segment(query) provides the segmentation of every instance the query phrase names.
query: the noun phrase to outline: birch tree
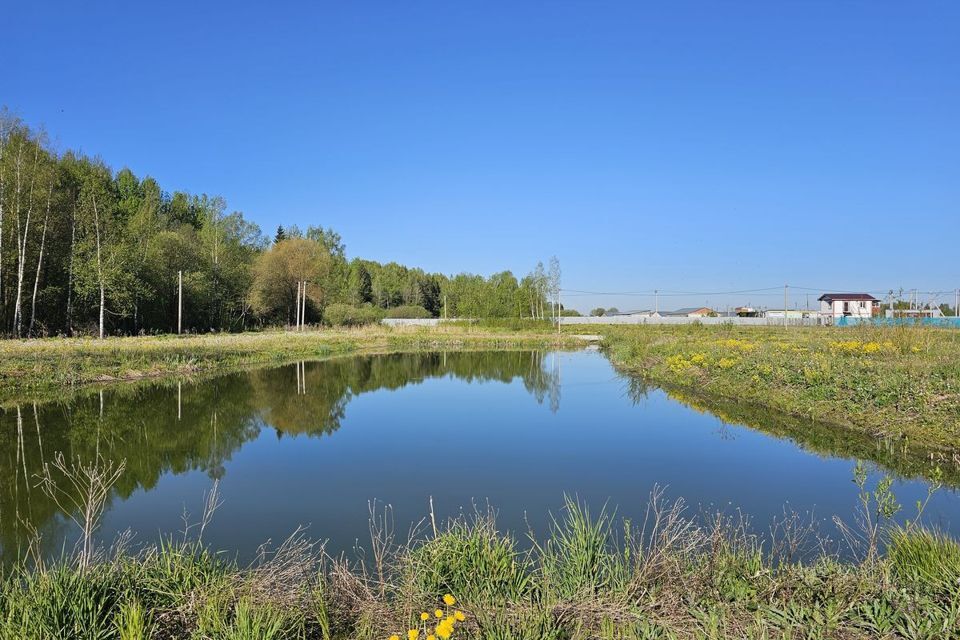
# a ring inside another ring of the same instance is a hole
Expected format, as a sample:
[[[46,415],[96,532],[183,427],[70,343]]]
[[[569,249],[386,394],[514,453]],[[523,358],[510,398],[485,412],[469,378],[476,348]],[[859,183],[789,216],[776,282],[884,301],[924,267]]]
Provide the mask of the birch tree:
[[[561,270],[559,261],[556,256],[551,256],[549,270],[547,275],[546,284],[547,292],[549,295],[554,312],[555,319],[559,317],[560,313],[560,304],[559,299],[561,284]]]

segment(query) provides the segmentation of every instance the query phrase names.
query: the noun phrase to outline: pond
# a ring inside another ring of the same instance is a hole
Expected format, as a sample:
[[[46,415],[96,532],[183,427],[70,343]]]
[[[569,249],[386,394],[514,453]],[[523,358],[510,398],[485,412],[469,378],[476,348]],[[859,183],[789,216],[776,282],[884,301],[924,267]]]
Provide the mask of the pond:
[[[685,499],[693,513],[741,510],[761,533],[788,508],[813,518],[832,534],[831,516],[852,519],[858,489],[851,480],[857,458],[867,460],[873,482],[883,473],[893,474],[896,495],[908,516],[927,490],[925,462],[908,459],[896,450],[833,426],[788,419],[732,403],[719,404],[650,387],[617,373],[599,351],[567,352],[509,351],[425,353],[343,358],[247,371],[201,380],[118,386],[44,404],[9,405],[0,412],[0,543],[6,561],[22,549],[29,531],[39,531],[45,551],[56,554],[77,535],[59,506],[36,487],[37,476],[58,451],[87,461],[99,455],[126,466],[111,495],[99,537],[107,542],[129,528],[141,543],[180,533],[186,521],[198,522],[206,494],[217,481],[223,502],[203,536],[206,542],[246,560],[265,540],[281,540],[302,524],[313,539],[329,539],[330,550],[350,550],[367,539],[370,502],[391,506],[398,537],[429,513],[431,497],[438,519],[493,505],[501,527],[525,536],[529,528],[543,532],[567,495],[576,496],[597,511],[606,505],[620,516],[641,519],[652,488],[664,486],[668,497]],[[960,502],[949,474],[945,487],[935,494],[926,512],[928,522],[960,535]]]

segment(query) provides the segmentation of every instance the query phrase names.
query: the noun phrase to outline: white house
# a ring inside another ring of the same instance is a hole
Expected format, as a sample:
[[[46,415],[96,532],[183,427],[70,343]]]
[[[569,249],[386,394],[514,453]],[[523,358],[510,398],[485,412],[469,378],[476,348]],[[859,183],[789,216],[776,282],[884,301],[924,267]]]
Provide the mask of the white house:
[[[843,317],[868,318],[872,317],[875,307],[881,302],[868,293],[827,293],[818,298],[820,302],[820,316],[836,318]]]

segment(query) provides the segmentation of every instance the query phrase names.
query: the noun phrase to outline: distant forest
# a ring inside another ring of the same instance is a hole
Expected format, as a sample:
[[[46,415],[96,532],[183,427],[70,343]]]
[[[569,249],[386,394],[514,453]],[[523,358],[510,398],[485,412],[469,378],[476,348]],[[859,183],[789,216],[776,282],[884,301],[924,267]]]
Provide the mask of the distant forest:
[[[223,197],[165,191],[152,177],[139,177],[125,167],[116,173],[102,161],[73,151],[56,152],[42,133],[33,130],[4,110],[0,112],[0,335],[10,337],[65,335],[136,335],[177,331],[178,275],[182,271],[184,332],[234,331],[295,323],[299,283],[306,282],[306,323],[353,324],[375,321],[382,317],[546,318],[554,314],[560,279],[559,263],[553,258],[548,269],[541,263],[520,280],[508,270],[488,277],[465,273],[449,276],[398,264],[347,257],[345,245],[335,230],[318,225],[302,230],[294,226],[272,229],[269,236],[237,210],[229,213]]]

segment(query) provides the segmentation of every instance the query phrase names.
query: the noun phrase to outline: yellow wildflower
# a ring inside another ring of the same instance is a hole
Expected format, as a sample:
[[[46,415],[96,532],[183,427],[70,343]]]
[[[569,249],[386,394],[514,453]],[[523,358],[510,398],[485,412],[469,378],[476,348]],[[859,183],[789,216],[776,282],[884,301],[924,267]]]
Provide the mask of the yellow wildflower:
[[[430,614],[426,612],[422,612],[420,615],[420,619],[423,621],[426,621],[430,619]]]
[[[448,606],[452,606],[456,604],[456,600],[453,595],[449,594],[447,594],[443,596],[443,598],[444,603]]]
[[[408,638],[408,640],[416,640],[419,636],[419,630],[415,629],[410,629],[407,634]]]
[[[454,629],[454,621],[452,617],[447,617],[435,627],[435,633],[443,640],[448,640],[452,634]]]
[[[749,342],[745,340],[735,339],[728,339],[724,340],[721,340],[717,342],[720,346],[724,346],[730,349],[736,349],[744,351],[749,351],[755,349],[755,344]]]
[[[727,369],[731,368],[737,364],[738,360],[733,358],[723,357],[717,361],[717,366],[722,369]]]
[[[462,611],[458,610],[454,611],[454,616],[457,621],[463,621],[466,619],[465,615]]]
[[[426,640],[437,640],[436,636],[432,635],[428,635]]]
[[[400,640],[399,636],[395,634],[389,637],[389,640]]]
[[[671,370],[675,373],[682,373],[694,365],[693,363],[685,358],[680,354],[675,354],[677,355],[670,356],[666,359],[666,363]]]
[[[881,350],[881,346],[878,342],[870,342],[864,343],[862,348],[864,353],[870,354],[878,352]]]
[[[435,617],[439,619],[443,617],[443,611],[440,609],[436,609],[434,613]]]

